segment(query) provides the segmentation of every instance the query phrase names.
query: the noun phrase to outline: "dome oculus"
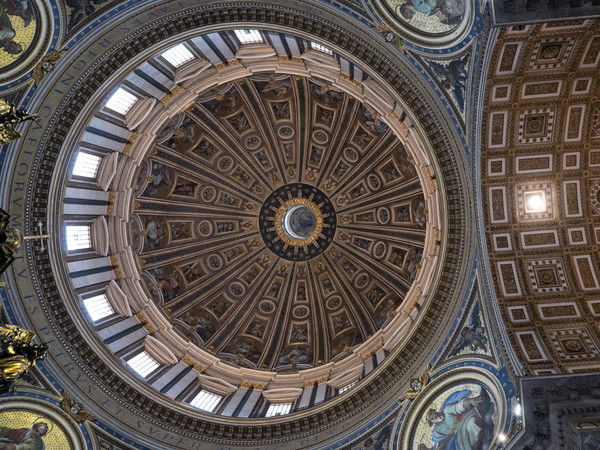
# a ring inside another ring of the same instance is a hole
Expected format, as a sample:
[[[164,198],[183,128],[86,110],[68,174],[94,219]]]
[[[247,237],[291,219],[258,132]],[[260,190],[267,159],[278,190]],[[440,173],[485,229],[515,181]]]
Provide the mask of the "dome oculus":
[[[265,201],[260,211],[259,219],[261,235],[266,246],[278,256],[291,261],[303,261],[311,259],[323,252],[332,241],[335,234],[336,224],[336,218],[333,206],[329,199],[323,192],[316,188],[305,184],[298,183],[283,186],[273,192]]]

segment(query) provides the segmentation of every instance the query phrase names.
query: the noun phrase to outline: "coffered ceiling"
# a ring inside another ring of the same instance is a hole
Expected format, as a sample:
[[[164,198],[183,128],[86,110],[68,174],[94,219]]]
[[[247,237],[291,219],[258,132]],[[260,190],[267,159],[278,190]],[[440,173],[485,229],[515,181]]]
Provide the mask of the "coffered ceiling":
[[[507,27],[500,30],[490,60],[483,113],[481,170],[486,244],[497,297],[512,346],[528,374],[545,374],[595,370],[599,368],[600,295],[598,249],[600,238],[600,111],[598,68],[600,60],[600,33],[598,20]]]

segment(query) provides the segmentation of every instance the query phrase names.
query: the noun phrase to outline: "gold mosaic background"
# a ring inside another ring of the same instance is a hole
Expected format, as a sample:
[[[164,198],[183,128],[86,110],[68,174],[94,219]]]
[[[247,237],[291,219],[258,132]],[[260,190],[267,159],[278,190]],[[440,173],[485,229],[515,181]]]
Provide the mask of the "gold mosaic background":
[[[43,438],[46,450],[65,450],[74,448],[70,440],[61,426],[57,424],[54,420],[37,412],[20,409],[8,409],[0,412],[0,427],[5,427],[15,429],[21,429],[26,428],[30,429],[35,422],[43,422],[47,423],[49,427],[49,431]]]

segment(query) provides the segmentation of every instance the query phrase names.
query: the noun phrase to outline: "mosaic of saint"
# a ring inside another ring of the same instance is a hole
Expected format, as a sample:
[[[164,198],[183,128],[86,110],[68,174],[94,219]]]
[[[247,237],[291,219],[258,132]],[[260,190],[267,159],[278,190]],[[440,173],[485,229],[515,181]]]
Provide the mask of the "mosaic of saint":
[[[466,0],[385,0],[386,5],[403,24],[416,31],[429,35],[441,35],[449,33],[456,28],[463,20],[466,10]]]
[[[74,448],[71,441],[60,425],[50,417],[42,416],[37,412],[20,409],[7,408],[0,413],[0,450],[10,450],[14,449],[25,450],[65,450]]]
[[[479,383],[462,383],[445,390],[428,403],[422,412],[412,438],[411,448],[419,450],[482,450],[487,449],[494,439],[494,430],[498,415],[496,409],[496,403],[489,390]]]
[[[38,17],[39,13],[35,4],[30,0],[0,0],[0,72],[5,72],[23,63],[29,56],[39,38],[39,31],[37,28]]]

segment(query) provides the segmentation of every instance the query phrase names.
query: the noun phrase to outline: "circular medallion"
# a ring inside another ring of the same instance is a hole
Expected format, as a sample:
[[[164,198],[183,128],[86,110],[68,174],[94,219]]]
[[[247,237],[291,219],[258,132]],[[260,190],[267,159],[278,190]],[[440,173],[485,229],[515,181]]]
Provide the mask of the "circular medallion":
[[[231,293],[235,296],[241,296],[245,293],[245,289],[242,283],[237,282],[233,282],[232,284],[231,282],[230,289]]]
[[[212,254],[214,255],[210,255],[208,259],[208,263],[211,269],[216,270],[220,269],[222,266],[222,261],[220,257],[216,255]]]
[[[338,308],[341,304],[341,298],[338,296],[333,296],[327,300],[326,307],[330,310],[334,310]]]
[[[246,139],[245,145],[249,150],[253,150],[257,149],[260,145],[262,141],[261,140],[258,136],[251,136]]]
[[[359,157],[358,153],[355,149],[351,147],[348,147],[344,149],[344,156],[349,162],[354,163],[358,161]]]
[[[474,10],[472,4],[465,0],[376,0],[371,3],[378,14],[393,33],[420,45],[431,46],[449,45],[463,38],[473,24]],[[394,42],[394,36],[389,37],[389,33],[385,37],[388,42]]]
[[[335,234],[336,224],[336,217],[332,203],[326,195],[317,188],[307,185],[298,183],[283,186],[276,190],[267,198],[260,211],[260,229],[263,240],[269,249],[278,256],[291,261],[302,261],[311,259],[323,252],[331,242]]]
[[[0,45],[0,80],[1,84],[7,84],[24,75],[39,63],[50,44],[52,37],[52,15],[48,5],[40,0],[30,0],[26,2],[0,2],[0,12],[2,23]],[[41,73],[46,73],[54,69],[55,60],[43,62]]]
[[[313,132],[312,136],[315,142],[319,143],[320,144],[324,144],[328,142],[329,138],[329,136],[324,131],[320,130],[317,130]]]
[[[367,274],[363,273],[359,274],[355,280],[354,284],[358,289],[362,289],[366,287],[369,282],[369,278]]]
[[[199,231],[201,235],[205,237],[210,235],[212,232],[212,226],[210,222],[206,220],[203,221],[199,223]]]
[[[379,222],[383,224],[387,224],[389,222],[390,218],[390,214],[388,209],[384,207],[377,209],[377,218]]]
[[[307,307],[303,306],[299,306],[294,309],[293,312],[294,317],[301,319],[304,318],[308,316],[310,311]]]
[[[206,202],[211,202],[215,199],[216,195],[216,190],[211,186],[205,188],[202,192],[202,199]]]
[[[233,160],[229,156],[225,156],[218,161],[218,167],[220,171],[226,172],[228,171],[232,168],[233,164]]]
[[[294,135],[294,130],[292,127],[288,126],[283,126],[279,128],[277,132],[280,138],[287,140],[287,139],[291,139]]]
[[[273,302],[269,300],[264,300],[260,302],[259,307],[261,311],[261,312],[269,314],[275,310],[275,306]]]

